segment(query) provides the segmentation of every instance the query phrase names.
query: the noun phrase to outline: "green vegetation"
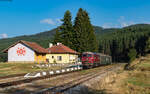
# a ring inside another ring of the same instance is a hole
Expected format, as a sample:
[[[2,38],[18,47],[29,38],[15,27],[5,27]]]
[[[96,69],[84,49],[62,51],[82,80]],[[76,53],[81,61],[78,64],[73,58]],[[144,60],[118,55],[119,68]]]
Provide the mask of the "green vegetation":
[[[72,20],[70,19],[72,19],[70,11],[66,11],[64,15],[64,18],[62,20],[63,23],[62,24],[59,28],[59,32],[57,31],[54,38],[54,43],[60,42],[69,47],[77,51],[82,53],[83,52],[87,51],[96,52],[98,47],[96,37],[94,31],[94,29],[90,21],[90,19],[87,12],[81,8],[80,8],[75,19],[74,24],[73,26],[72,24]]]
[[[135,49],[130,49],[128,54],[129,62],[131,62],[136,59],[137,53]]]
[[[128,73],[128,77],[124,80],[124,84],[127,86],[124,86],[124,89],[129,90],[127,91],[131,94],[149,94],[150,92],[150,78],[149,80],[150,76],[150,64],[149,59],[147,59],[139,63],[134,66],[134,70],[133,71],[129,71]]]
[[[145,72],[144,74],[142,73],[137,73],[134,78],[134,75],[133,77],[129,77],[128,79],[128,83],[133,85],[146,88],[146,87],[150,87],[150,83],[148,79],[146,78],[149,78],[147,74],[146,76]]]
[[[112,56],[113,61],[124,62],[124,61],[129,62],[127,61],[131,59],[129,58],[128,60],[128,54],[131,50],[129,49],[135,49],[137,53],[137,57],[145,55],[149,50],[149,47],[148,49],[147,45],[149,41],[147,41],[149,37],[150,33],[150,25],[148,24],[137,24],[139,25],[134,25],[120,29],[119,29],[115,32],[103,34],[103,35],[98,37],[99,43],[99,51]]]
[[[61,40],[61,36],[60,38],[61,34],[59,31],[59,27],[58,29],[57,27],[56,32],[54,36],[53,43],[56,44],[59,42],[60,44]]]
[[[90,87],[86,90],[91,92],[88,92],[88,94],[150,94],[150,63],[150,55],[145,56],[147,57],[142,57],[134,60],[129,66],[130,67],[134,67],[133,70],[119,70],[117,73],[117,75],[110,75],[103,79],[106,79],[104,80],[100,80],[94,84],[90,85]]]
[[[60,40],[60,42],[67,46],[71,48],[73,48],[73,29],[72,20],[71,22],[72,17],[70,11],[66,11],[64,15],[64,18],[62,20],[63,23],[62,24],[60,27],[60,32],[61,30],[60,35],[61,42]]]
[[[73,48],[77,51],[82,53],[83,52],[89,51],[94,52],[96,52],[98,47],[96,37],[94,31],[94,29],[90,21],[90,19],[87,12],[81,8],[78,10],[78,11],[77,15],[74,22],[75,22],[74,25],[74,31],[75,31],[74,35],[75,39],[74,37],[75,43],[74,41],[75,48]]]

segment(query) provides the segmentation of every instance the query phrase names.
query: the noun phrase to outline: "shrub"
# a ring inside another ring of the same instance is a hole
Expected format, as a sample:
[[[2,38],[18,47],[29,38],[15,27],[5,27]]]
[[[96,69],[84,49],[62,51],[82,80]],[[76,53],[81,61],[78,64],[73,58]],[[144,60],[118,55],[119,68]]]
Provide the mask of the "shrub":
[[[0,53],[0,62],[6,62],[7,60],[7,54],[5,53]]]
[[[137,53],[135,49],[130,49],[128,53],[128,59],[129,63],[136,59]]]

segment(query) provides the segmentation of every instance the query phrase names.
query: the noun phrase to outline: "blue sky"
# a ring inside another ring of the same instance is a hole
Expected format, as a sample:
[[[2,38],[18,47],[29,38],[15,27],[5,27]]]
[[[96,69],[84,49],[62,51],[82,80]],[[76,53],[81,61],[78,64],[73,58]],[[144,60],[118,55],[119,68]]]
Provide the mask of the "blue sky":
[[[79,8],[84,8],[88,12],[91,19],[92,24],[97,26],[101,26],[105,28],[118,27],[122,27],[127,26],[132,24],[145,23],[150,23],[150,0],[10,0],[12,1],[6,0],[0,0],[0,38],[15,37],[13,36],[26,35],[35,34],[41,32],[42,32],[53,29],[61,24],[60,19],[63,18],[64,13],[66,10],[70,10],[74,19]]]

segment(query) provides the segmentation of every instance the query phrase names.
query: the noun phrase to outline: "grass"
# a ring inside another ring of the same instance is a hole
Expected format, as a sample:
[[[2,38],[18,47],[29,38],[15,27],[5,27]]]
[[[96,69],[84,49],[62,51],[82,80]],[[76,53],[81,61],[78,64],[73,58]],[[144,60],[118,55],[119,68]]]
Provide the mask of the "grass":
[[[133,70],[124,70],[118,71],[116,72],[117,76],[114,78],[108,78],[110,79],[114,79],[113,84],[112,82],[108,83],[104,82],[106,81],[101,81],[101,80],[91,87],[93,88],[93,89],[91,94],[150,94],[150,55],[147,56],[143,58],[145,58],[145,59],[141,61],[140,58],[135,60],[136,61],[133,61],[131,65],[128,67],[134,67]]]
[[[141,62],[142,63],[138,63],[134,66],[134,70],[130,71],[128,71],[128,77],[125,78],[123,82],[124,82],[124,86],[121,87],[129,93],[126,94],[150,94],[150,61],[149,56],[148,58]]]
[[[150,71],[150,60],[146,60],[148,61],[144,61],[142,64],[138,64],[136,67],[136,69],[144,71]]]
[[[150,85],[149,78],[145,78],[141,77],[137,78],[138,77],[132,77],[128,78],[128,83],[133,84],[131,85],[136,85],[137,86],[147,88],[145,87],[150,87]]]
[[[33,68],[31,67],[37,65],[34,63],[0,63],[0,77],[9,75],[18,74],[32,72],[38,71],[49,70],[54,70],[62,68],[58,66],[54,66],[49,68],[39,68],[37,67]]]

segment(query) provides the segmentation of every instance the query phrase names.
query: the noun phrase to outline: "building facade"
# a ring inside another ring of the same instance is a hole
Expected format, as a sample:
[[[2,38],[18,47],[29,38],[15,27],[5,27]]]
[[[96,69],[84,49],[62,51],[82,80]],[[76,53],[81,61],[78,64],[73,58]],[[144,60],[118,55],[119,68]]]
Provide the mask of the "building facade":
[[[46,62],[46,54],[49,53],[46,49],[43,48],[39,45],[33,42],[21,41],[19,41],[15,43],[3,51],[8,53],[8,62],[38,62],[36,63]]]
[[[50,53],[46,55],[46,61],[50,63],[73,63],[77,62],[79,53],[62,44],[61,43],[57,43],[59,44],[52,46],[54,45],[50,44],[50,48],[47,49]]]

